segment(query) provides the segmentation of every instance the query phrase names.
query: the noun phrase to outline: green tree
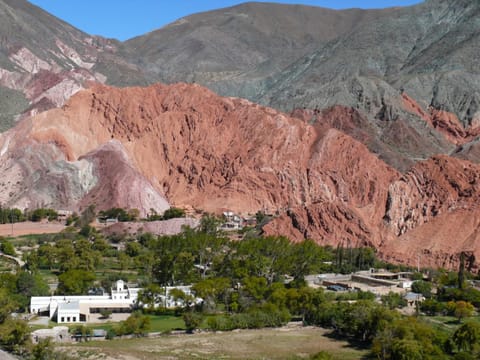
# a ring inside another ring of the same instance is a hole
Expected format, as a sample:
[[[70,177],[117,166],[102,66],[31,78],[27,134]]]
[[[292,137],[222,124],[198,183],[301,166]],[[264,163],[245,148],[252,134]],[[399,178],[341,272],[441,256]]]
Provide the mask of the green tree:
[[[426,299],[431,298],[432,294],[432,284],[429,282],[421,280],[417,280],[419,281],[414,281],[412,284],[412,291],[416,293],[422,294]]]
[[[463,318],[464,318],[472,316],[474,311],[474,308],[472,304],[468,302],[462,301],[457,301],[455,304],[455,309],[454,314],[456,318],[457,318],[460,323]]]
[[[432,299],[427,299],[420,304],[420,309],[424,312],[430,316],[434,316],[442,312],[445,308],[444,304],[436,300],[431,298]]]
[[[139,243],[132,241],[131,241],[126,244],[125,252],[128,256],[133,257],[140,255],[142,248],[142,247]]]
[[[143,306],[152,310],[154,309],[157,304],[162,304],[161,296],[165,294],[165,290],[157,284],[149,284],[140,291],[138,295],[138,300],[139,304]]]
[[[196,270],[194,266],[195,262],[195,258],[193,254],[189,252],[185,251],[180,251],[176,256],[175,260],[173,264],[173,274],[172,274],[174,282],[175,283],[189,284],[195,281],[198,277]]]
[[[41,244],[38,249],[36,253],[38,257],[39,268],[47,268],[51,270],[57,265],[59,260],[58,257],[59,249],[49,244]],[[72,246],[70,255],[74,255],[74,250]],[[62,258],[63,261],[66,258]]]
[[[48,285],[45,281],[40,274],[33,274],[25,271],[21,271],[15,276],[17,277],[16,282],[16,294],[18,295],[17,299],[19,299],[19,305],[27,312],[31,296],[48,296],[50,292]]]
[[[221,223],[221,220],[216,217],[215,215],[209,214],[207,213],[202,216],[198,230],[201,233],[209,235],[215,235],[215,237],[218,233],[218,230],[217,230]]]
[[[194,298],[191,294],[188,294],[181,290],[176,288],[174,288],[170,290],[169,294],[175,302],[180,302],[188,309],[192,305]]]
[[[56,262],[58,265],[60,271],[64,272],[69,270],[78,268],[79,264],[79,259],[76,255],[75,247],[71,239],[60,239],[55,243],[56,251],[55,250],[56,258]]]
[[[381,300],[382,304],[392,310],[398,308],[402,308],[406,306],[407,306],[407,301],[403,298],[401,294],[393,292],[389,292],[388,294],[384,295],[381,296]]]
[[[30,338],[30,329],[28,325],[25,321],[17,319],[13,319],[9,317],[0,325],[0,345],[4,348],[9,351],[19,351],[19,348],[25,346],[28,342]]]
[[[131,261],[128,255],[123,252],[120,252],[118,255],[118,260],[119,266],[121,271],[124,271],[128,269],[130,265]]]
[[[454,333],[452,338],[457,347],[461,351],[466,351],[471,352],[480,342],[480,324],[473,322],[467,322],[459,327]]]
[[[4,288],[0,288],[0,324],[1,324],[6,321],[6,320],[9,316],[18,306],[18,305],[13,299],[8,291]]]
[[[425,359],[423,354],[423,350],[424,350],[419,342],[412,339],[400,339],[394,341],[392,347],[392,352],[391,359],[398,360],[421,360]]]
[[[59,275],[58,279],[59,281],[57,290],[57,294],[68,295],[82,295],[87,293],[88,289],[92,286],[95,279],[95,273],[90,271],[82,270],[75,270],[73,269]]]
[[[445,359],[444,348],[448,339],[442,333],[437,331],[430,325],[418,320],[416,317],[403,317],[392,321],[390,320],[385,322],[383,328],[378,332],[373,341],[372,348],[372,352],[377,358],[382,359]]]
[[[101,260],[101,253],[92,249],[92,243],[86,239],[82,238],[77,240],[74,244],[74,248],[77,265],[76,268],[88,271],[94,271],[96,267],[97,267]]]
[[[226,303],[225,298],[228,290],[231,286],[230,280],[226,278],[212,278],[199,281],[192,286],[192,290],[194,294],[198,297],[202,298],[204,302],[204,311],[211,311],[215,310],[216,305],[218,301],[222,299]]]
[[[244,279],[243,284],[242,291],[250,297],[256,302],[260,302],[264,300],[266,296],[268,290],[267,285],[267,280],[263,277],[257,277],[251,276],[253,277],[248,277]]]
[[[102,309],[100,312],[101,315],[103,319],[109,319],[112,314],[112,311],[107,309]]]

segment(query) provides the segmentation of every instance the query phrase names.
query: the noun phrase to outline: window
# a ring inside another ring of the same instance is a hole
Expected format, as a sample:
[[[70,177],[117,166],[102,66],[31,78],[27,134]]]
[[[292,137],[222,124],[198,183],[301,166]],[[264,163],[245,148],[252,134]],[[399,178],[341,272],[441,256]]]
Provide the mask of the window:
[[[63,317],[61,317],[61,322],[65,322],[65,318]]]
[[[75,322],[76,322],[76,317],[73,317],[72,321]]]
[[[67,317],[67,322],[70,322],[70,317]]]

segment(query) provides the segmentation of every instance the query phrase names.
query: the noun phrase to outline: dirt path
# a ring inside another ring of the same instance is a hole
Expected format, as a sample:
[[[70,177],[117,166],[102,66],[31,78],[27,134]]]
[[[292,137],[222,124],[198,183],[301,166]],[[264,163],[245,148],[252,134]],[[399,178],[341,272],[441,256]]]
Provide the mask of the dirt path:
[[[14,261],[21,267],[23,267],[25,264],[26,263],[19,258],[5,254],[1,252],[0,251],[0,256],[10,259]]]

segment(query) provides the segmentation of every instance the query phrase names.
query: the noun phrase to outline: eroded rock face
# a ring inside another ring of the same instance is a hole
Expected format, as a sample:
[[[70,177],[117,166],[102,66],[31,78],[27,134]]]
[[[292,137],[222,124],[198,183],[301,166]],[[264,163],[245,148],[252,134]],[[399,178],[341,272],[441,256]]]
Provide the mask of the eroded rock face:
[[[166,200],[134,166],[123,145],[119,142],[114,140],[98,143],[95,149],[81,156],[75,150],[75,143],[68,142],[78,134],[70,133],[70,140],[61,134],[65,129],[48,126],[44,127],[33,118],[27,118],[15,128],[1,135],[0,167],[2,171],[2,180],[0,184],[0,204],[25,208],[52,207],[58,209],[66,209],[79,211],[91,204],[97,204],[97,211],[113,207],[138,208],[143,217],[153,209],[161,213],[170,206]],[[78,138],[77,143],[82,142],[82,138]],[[50,118],[46,116],[46,121]]]
[[[412,245],[432,264],[454,266],[459,251],[473,251],[480,245],[474,236],[455,247],[432,247],[429,239],[422,240],[430,226],[440,221],[453,229],[466,225],[455,220],[459,211],[473,212],[478,201],[480,167],[467,161],[445,156],[436,156],[418,163],[403,175],[374,154],[363,144],[344,132],[368,142],[373,133],[356,128],[363,118],[356,111],[340,107],[317,113],[316,121],[308,121],[312,117],[292,116],[238,98],[223,98],[200,86],[194,84],[156,85],[145,88],[115,88],[99,85],[77,93],[64,106],[21,121],[16,128],[0,136],[0,161],[5,178],[11,181],[2,188],[2,196],[14,191],[15,197],[2,199],[6,204],[22,204],[29,200],[76,209],[95,203],[104,209],[112,206],[137,207],[144,215],[152,208],[162,211],[170,204],[217,212],[226,208],[244,214],[266,209],[279,215],[264,228],[265,233],[287,235],[297,242],[308,237],[322,244],[353,246],[374,245],[383,257],[409,263],[417,262],[411,257]]]
[[[459,267],[460,253],[464,252],[467,256],[467,267],[474,271],[478,271],[478,261],[480,254],[479,244],[480,240],[479,227],[480,215],[479,210],[477,206],[448,211],[433,218],[428,222],[409,231],[399,237],[393,238],[382,247],[380,251],[383,258],[389,261],[406,264],[413,266],[430,267],[438,267],[454,269]]]
[[[87,161],[92,164],[99,179],[100,179],[81,200],[80,204],[80,208],[85,208],[90,204],[97,204],[96,210],[106,210],[113,207],[137,208],[143,217],[154,209],[160,214],[170,207],[166,200],[151,184],[146,178],[135,169],[125,149],[121,143],[115,140],[111,140],[92,151],[81,157],[79,161]]]
[[[434,218],[444,213],[454,211],[458,209],[475,207],[479,199],[480,189],[480,166],[471,163],[446,156],[437,156],[427,161],[418,163],[404,176],[390,185],[384,220],[397,236],[402,235],[408,231],[430,221]]]
[[[474,118],[466,128],[455,114],[441,109],[437,109],[430,106],[426,109],[424,109],[413,99],[404,92],[402,95],[404,109],[409,112],[417,116],[426,122],[430,126],[443,135],[447,141],[455,145],[462,145],[472,141],[480,135],[480,131],[478,119]]]

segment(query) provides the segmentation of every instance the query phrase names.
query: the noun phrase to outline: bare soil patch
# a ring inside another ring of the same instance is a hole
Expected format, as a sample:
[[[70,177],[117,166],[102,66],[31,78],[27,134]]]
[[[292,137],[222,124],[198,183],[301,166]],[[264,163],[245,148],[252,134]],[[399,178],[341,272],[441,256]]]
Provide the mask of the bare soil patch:
[[[69,346],[67,352],[76,354],[86,359],[124,360],[157,359],[284,359],[299,357],[304,358],[322,351],[327,351],[334,355],[335,359],[347,360],[360,359],[366,355],[368,351],[352,348],[348,342],[336,340],[326,336],[330,331],[324,329],[312,327],[299,327],[297,328],[263,329],[257,330],[240,330],[229,332],[187,334],[161,336],[157,338],[124,339],[120,340],[91,342]]]
[[[34,234],[57,233],[65,229],[65,225],[55,222],[48,223],[32,222],[23,222],[19,223],[14,223],[12,228],[12,224],[0,224],[0,236],[17,236]],[[11,233],[13,228],[13,234]]]

